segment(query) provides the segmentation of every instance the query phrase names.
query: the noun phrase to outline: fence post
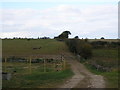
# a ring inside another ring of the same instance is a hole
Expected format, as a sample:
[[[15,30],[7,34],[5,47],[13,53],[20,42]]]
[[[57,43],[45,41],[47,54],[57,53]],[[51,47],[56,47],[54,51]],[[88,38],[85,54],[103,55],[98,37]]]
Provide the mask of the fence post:
[[[31,60],[32,60],[30,56],[29,68],[30,68],[30,74],[31,72]]]
[[[29,58],[27,58],[27,63],[29,63]]]
[[[54,71],[56,71],[56,64],[55,59],[53,59],[54,61],[53,65],[54,63]]]
[[[46,72],[46,63],[44,58],[44,72]]]
[[[7,71],[6,66],[7,68],[6,61],[7,63],[7,58],[5,56],[5,73]]]
[[[66,62],[67,61],[63,60],[64,66],[64,70],[66,67]]]

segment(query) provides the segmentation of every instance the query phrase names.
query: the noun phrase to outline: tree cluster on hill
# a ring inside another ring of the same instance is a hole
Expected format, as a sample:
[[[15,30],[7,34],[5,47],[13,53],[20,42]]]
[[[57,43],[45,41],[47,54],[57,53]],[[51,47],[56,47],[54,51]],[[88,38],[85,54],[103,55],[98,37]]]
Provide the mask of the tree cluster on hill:
[[[75,36],[74,39],[68,39],[69,35],[71,35],[71,32],[70,31],[66,31],[62,32],[59,36],[53,38],[56,39],[60,41],[65,41],[65,43],[66,43],[68,47],[71,52],[77,55],[80,55],[82,58],[87,59],[91,57],[92,55],[92,46],[88,43],[87,42],[87,38],[84,42],[84,40],[80,40],[78,36]]]
[[[73,37],[76,39],[79,39],[79,37],[77,36]]]
[[[51,39],[48,37],[44,37],[46,36],[38,38],[39,39]]]
[[[68,35],[71,35],[70,31],[66,31],[62,32],[59,36],[53,38],[55,39],[60,40],[62,40],[66,39],[70,36]]]

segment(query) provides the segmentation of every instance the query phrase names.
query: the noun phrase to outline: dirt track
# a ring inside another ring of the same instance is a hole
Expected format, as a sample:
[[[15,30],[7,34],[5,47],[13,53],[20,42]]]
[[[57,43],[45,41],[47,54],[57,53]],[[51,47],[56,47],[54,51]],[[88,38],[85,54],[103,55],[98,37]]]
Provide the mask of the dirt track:
[[[72,69],[75,75],[70,79],[66,81],[63,85],[60,86],[60,88],[105,88],[105,82],[103,76],[99,75],[95,75],[86,69],[84,65],[78,62],[74,56],[69,54],[65,54],[64,58],[67,60],[67,64],[68,62],[71,66],[71,70]]]

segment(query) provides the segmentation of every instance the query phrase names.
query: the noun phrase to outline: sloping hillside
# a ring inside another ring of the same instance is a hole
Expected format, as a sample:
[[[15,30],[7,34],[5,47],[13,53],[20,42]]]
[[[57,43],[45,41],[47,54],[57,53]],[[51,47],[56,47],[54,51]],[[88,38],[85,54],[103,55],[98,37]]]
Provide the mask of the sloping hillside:
[[[44,55],[51,55],[55,54],[54,55],[63,53],[64,52],[68,52],[68,49],[64,42],[60,42],[53,39],[46,39],[42,40],[44,39],[29,40],[26,39],[25,41],[25,39],[21,40],[17,39],[19,40],[3,40],[2,43],[2,47],[3,51],[2,49],[3,56],[26,56],[37,55],[41,55],[39,54]]]

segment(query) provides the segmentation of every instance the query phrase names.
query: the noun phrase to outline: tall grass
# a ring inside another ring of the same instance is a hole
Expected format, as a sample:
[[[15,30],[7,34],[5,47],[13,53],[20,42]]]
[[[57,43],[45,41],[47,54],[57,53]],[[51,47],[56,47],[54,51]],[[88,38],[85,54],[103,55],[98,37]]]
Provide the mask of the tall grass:
[[[92,72],[99,75],[99,74],[104,76],[107,83],[106,87],[109,88],[118,88],[118,49],[114,49],[110,48],[112,49],[108,49],[102,48],[104,49],[94,49],[93,52],[93,58],[91,60],[87,60],[89,61],[85,64],[88,69]],[[101,65],[105,67],[111,68],[113,69],[109,72],[103,72],[96,69],[92,67],[91,62],[95,62],[96,64]]]
[[[72,76],[73,74],[73,73],[70,69],[66,69],[66,70],[55,72],[34,72],[30,74],[20,74],[14,77],[9,81],[3,80],[3,88],[38,88],[42,87],[46,88],[53,87],[57,87],[53,85],[56,85],[56,83],[60,83],[66,79]]]

